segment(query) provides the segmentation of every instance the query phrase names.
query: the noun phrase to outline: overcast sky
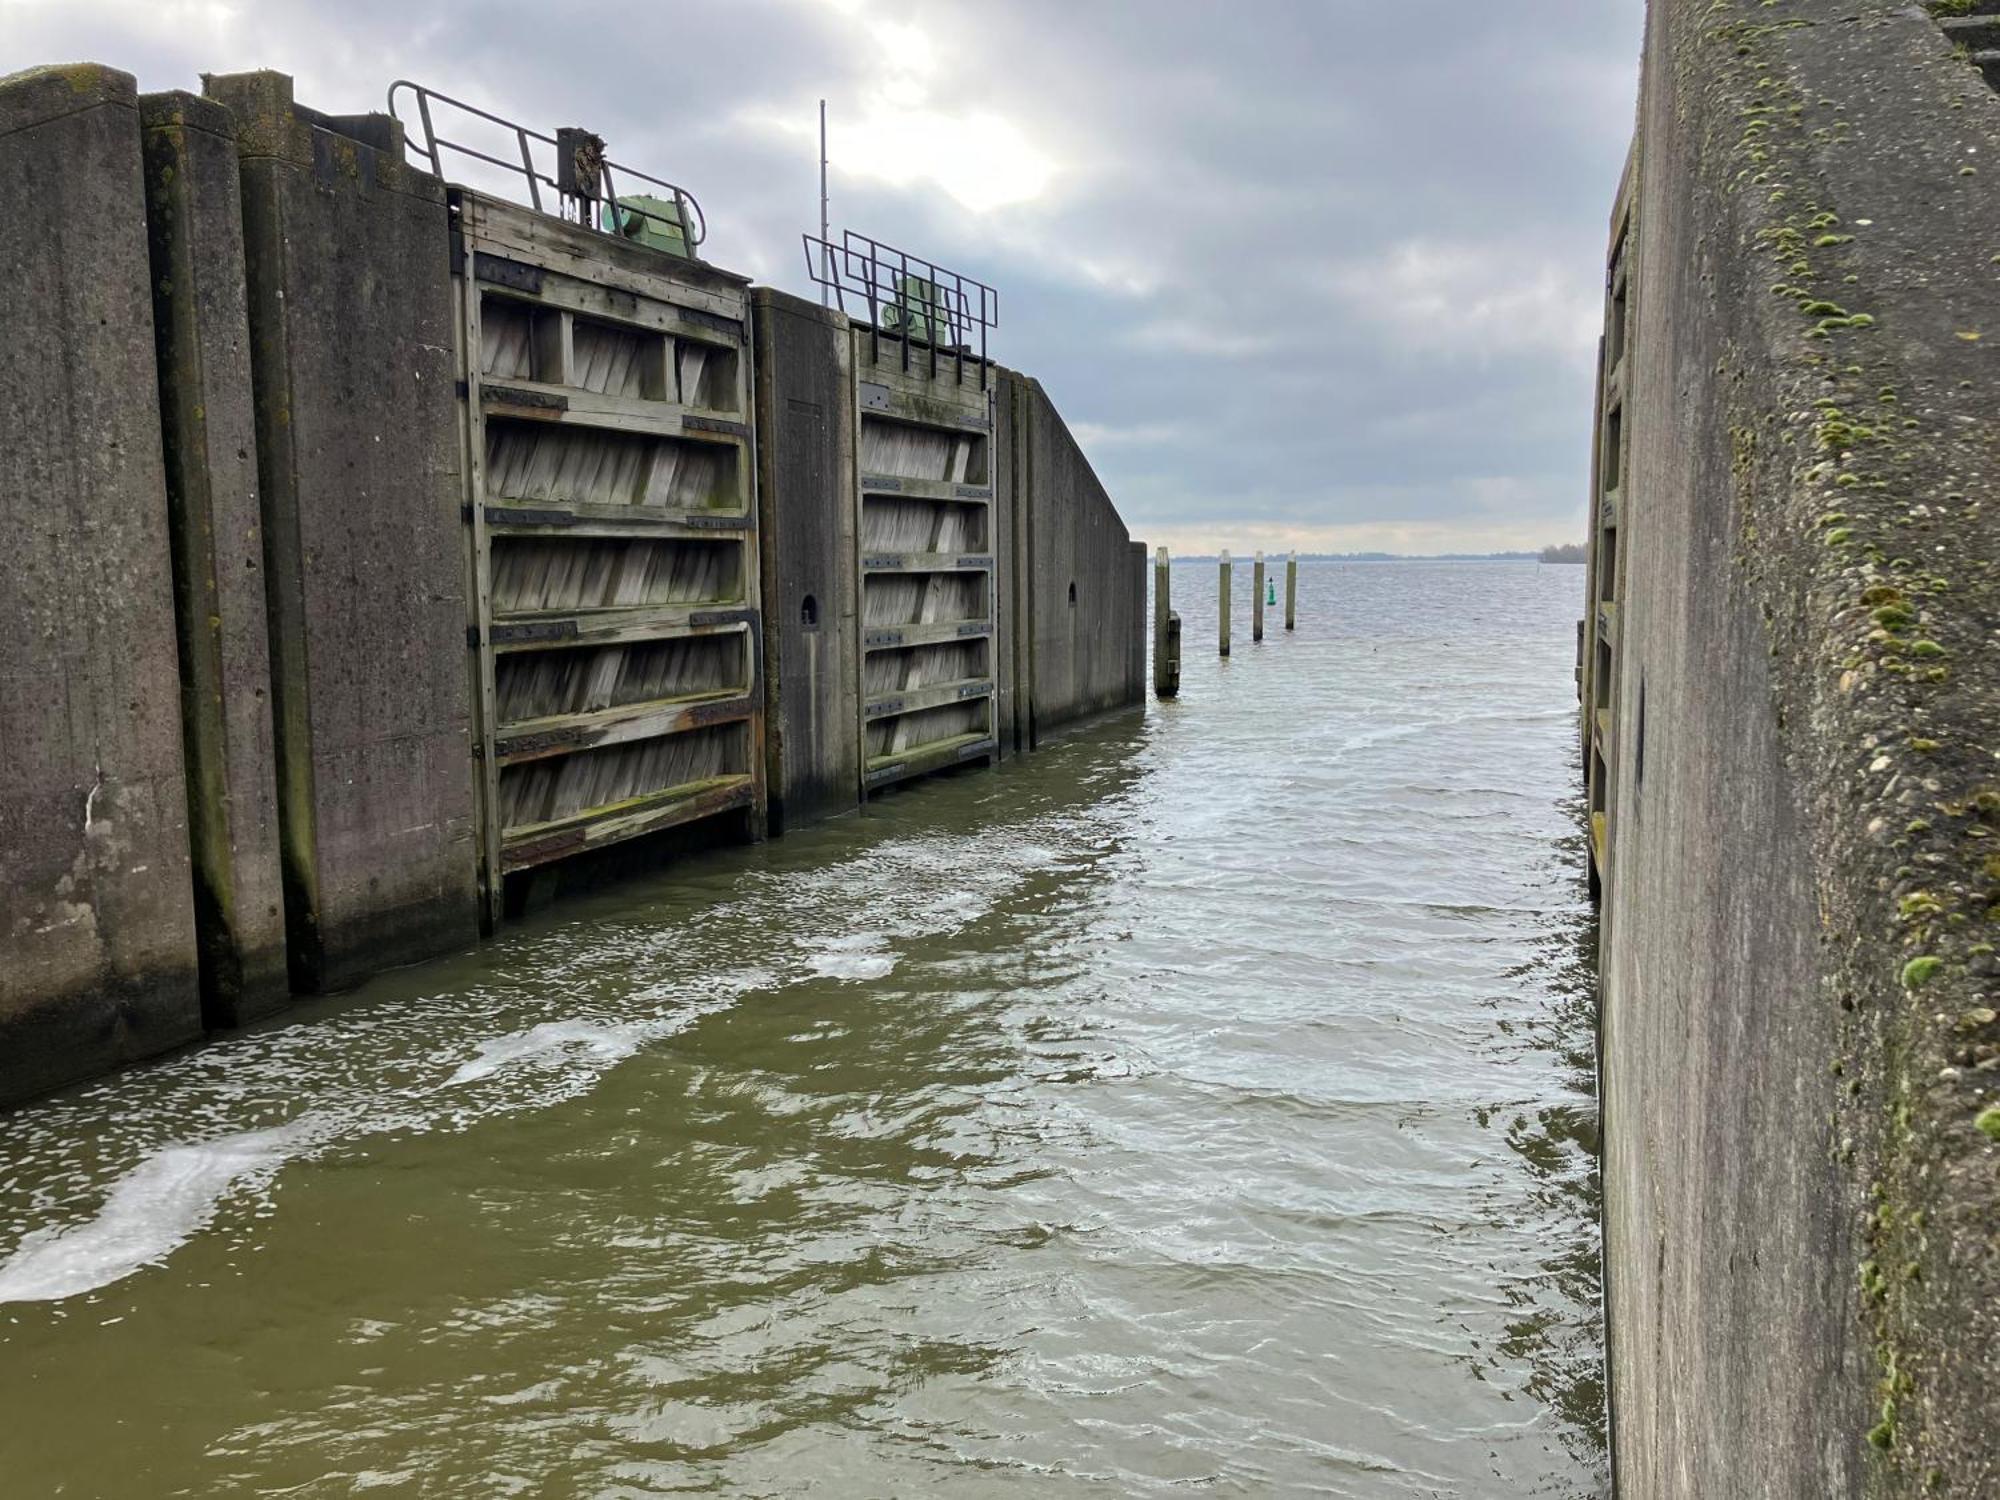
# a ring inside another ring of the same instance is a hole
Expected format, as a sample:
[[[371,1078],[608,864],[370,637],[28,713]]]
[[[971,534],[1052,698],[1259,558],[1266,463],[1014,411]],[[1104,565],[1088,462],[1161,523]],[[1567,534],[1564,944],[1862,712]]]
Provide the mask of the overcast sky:
[[[95,59],[136,73],[142,88],[198,87],[198,73],[270,66],[295,75],[300,102],[335,113],[381,107],[389,82],[406,76],[537,127],[587,124],[625,161],[692,188],[709,215],[709,259],[810,296],[798,234],[817,219],[816,100],[830,101],[833,222],[921,252],[1001,290],[995,356],[1045,382],[1136,535],[1183,550],[1494,550],[1582,538],[1606,217],[1632,127],[1642,0],[1232,0],[985,0],[765,0],[637,5],[359,0],[315,7],[276,0],[0,0],[0,74],[35,63]]]

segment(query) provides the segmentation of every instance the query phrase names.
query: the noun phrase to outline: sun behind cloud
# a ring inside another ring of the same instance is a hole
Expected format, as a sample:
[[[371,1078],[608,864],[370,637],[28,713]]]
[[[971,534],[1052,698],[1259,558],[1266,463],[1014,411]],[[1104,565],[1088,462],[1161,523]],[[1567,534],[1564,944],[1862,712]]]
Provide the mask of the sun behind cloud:
[[[970,212],[984,214],[1043,198],[1058,174],[1059,162],[1013,121],[992,110],[955,108],[938,97],[949,93],[939,85],[953,76],[952,63],[934,36],[915,23],[869,17],[858,0],[818,0],[854,18],[870,58],[871,76],[858,97],[829,98],[829,163],[835,174],[885,183],[899,189],[933,187]],[[806,107],[780,113],[767,105],[745,111],[738,120],[750,129],[803,139],[814,137],[817,119]]]

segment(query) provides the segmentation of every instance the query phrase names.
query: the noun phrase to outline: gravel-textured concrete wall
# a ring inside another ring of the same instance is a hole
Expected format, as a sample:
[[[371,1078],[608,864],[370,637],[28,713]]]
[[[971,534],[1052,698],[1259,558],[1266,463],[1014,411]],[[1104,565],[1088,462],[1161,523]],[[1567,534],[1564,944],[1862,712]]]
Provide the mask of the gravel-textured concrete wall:
[[[1017,627],[1025,633],[1025,652],[1016,657],[1026,689],[1026,744],[1031,746],[1064,724],[1101,711],[1143,702],[1143,676],[1134,647],[1144,623],[1143,594],[1135,594],[1136,555],[1127,528],[1060,415],[1037,380],[1008,373],[1002,395],[1013,403],[1012,421],[1017,434],[1014,503],[1024,509],[1016,530],[1023,546]]]
[[[1653,0],[1643,90],[1627,427],[1632,460],[1621,512],[1627,554],[1604,947],[1605,1221],[1615,1463],[1624,1497],[2000,1494],[2000,1147],[1978,1123],[2000,1096],[1993,949],[2000,891],[2000,788],[1991,739],[1999,714],[2000,425],[1992,419],[2000,202],[1988,175],[2000,157],[2000,103],[1916,8],[1875,0]]]
[[[0,82],[0,409],[6,412],[0,462],[0,736],[0,1104],[192,1039],[201,1031],[188,852],[166,498],[161,456],[136,87],[128,74],[85,65],[35,70]]]
[[[183,733],[204,1017],[210,1026],[240,1024],[281,1007],[289,999],[270,704],[268,637],[236,143],[232,117],[222,106],[182,92],[145,95],[140,99],[160,386],[160,412],[174,562]]]
[[[767,778],[771,832],[853,810],[860,798],[856,590],[854,408],[849,327],[843,316],[781,292],[760,288],[754,292],[760,527],[763,548],[767,706]]]
[[[288,937],[295,988],[336,989],[387,966],[468,945],[477,935],[458,425],[454,385],[448,219],[443,184],[404,163],[399,128],[382,116],[334,119],[297,108],[283,74],[212,76],[205,91],[235,114],[239,144],[269,592]]]

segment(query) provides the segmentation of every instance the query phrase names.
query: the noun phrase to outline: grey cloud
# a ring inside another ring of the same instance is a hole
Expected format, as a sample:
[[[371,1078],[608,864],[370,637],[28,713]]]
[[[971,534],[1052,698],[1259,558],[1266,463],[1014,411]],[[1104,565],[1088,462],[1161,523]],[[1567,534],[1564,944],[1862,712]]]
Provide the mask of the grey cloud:
[[[1042,378],[1072,422],[1101,435],[1091,455],[1137,533],[1248,547],[1306,533],[1350,546],[1410,524],[1527,544],[1581,535],[1587,470],[1592,347],[1606,215],[1630,131],[1642,0],[1264,3],[884,0],[853,13],[811,0],[749,0],[709,5],[350,4],[156,8],[135,3],[15,4],[8,65],[89,56],[137,71],[145,87],[194,86],[197,71],[272,65],[298,75],[303,100],[333,110],[377,106],[391,77],[409,75],[535,124],[586,123],[610,138],[617,156],[689,183],[715,223],[708,253],[724,263],[809,295],[797,234],[815,220],[816,170],[808,128],[816,98],[829,97],[835,130],[835,221],[921,250],[1003,289],[999,357]],[[897,186],[840,172],[840,132],[886,67],[870,18],[915,26],[934,46],[931,106],[1009,121],[1062,165],[1042,199],[977,215],[934,186]],[[771,117],[798,122],[791,138],[767,128]]]

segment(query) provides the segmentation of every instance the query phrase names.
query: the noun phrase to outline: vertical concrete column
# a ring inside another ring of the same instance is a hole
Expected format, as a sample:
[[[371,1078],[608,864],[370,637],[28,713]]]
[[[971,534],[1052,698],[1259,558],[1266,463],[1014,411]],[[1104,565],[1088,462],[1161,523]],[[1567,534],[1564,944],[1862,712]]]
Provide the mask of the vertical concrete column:
[[[238,167],[233,120],[223,106],[175,91],[140,98],[169,525],[172,541],[189,826],[204,1019],[209,1026],[235,1025],[276,1010],[288,999],[272,725],[262,529],[259,505]]]
[[[859,726],[859,625],[854,516],[856,409],[848,319],[840,314],[780,292],[758,287],[753,291],[759,523],[763,574],[767,781],[772,833],[856,808],[861,780]]]
[[[449,217],[442,183],[404,162],[400,126],[383,116],[332,118],[295,106],[289,77],[263,72],[209,78],[205,91],[234,114],[239,152],[268,588],[287,933],[294,986],[311,991],[343,987],[381,968],[469,945],[478,932],[460,504],[460,430],[455,392]]]
[[[1178,689],[1178,665],[1173,656],[1169,632],[1171,614],[1171,577],[1168,547],[1160,546],[1156,552],[1154,567],[1153,636],[1154,669],[1153,678],[1155,695],[1163,698],[1177,695]]]
[[[1261,551],[1255,552],[1253,574],[1253,642],[1261,642],[1264,634],[1264,625],[1266,570],[1264,557]]]
[[[201,1028],[188,852],[167,509],[161,454],[137,96],[131,76],[93,65],[31,70],[0,81],[0,408],[7,415],[0,456],[0,828],[0,1104],[196,1038]]]
[[[1297,555],[1294,551],[1288,556],[1286,574],[1285,619],[1285,630],[1290,631],[1295,630],[1298,574],[1298,562]]]

